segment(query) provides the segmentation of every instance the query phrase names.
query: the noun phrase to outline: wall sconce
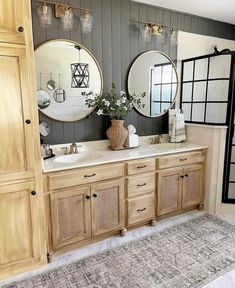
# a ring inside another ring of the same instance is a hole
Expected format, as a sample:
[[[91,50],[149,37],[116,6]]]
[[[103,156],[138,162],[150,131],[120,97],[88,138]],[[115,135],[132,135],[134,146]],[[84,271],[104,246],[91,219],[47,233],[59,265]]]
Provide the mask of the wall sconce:
[[[93,21],[92,10],[86,8],[78,7],[68,4],[61,4],[49,1],[39,0],[36,1],[43,3],[38,8],[37,12],[38,12],[39,19],[41,27],[46,28],[52,24],[52,12],[51,7],[46,4],[50,4],[55,5],[55,17],[61,19],[63,29],[66,31],[72,30],[73,29],[74,9],[78,9],[84,11],[80,18],[82,30],[83,33],[89,33],[92,31]]]
[[[41,6],[38,7],[37,12],[39,18],[40,26],[44,28],[45,28],[51,25],[52,23],[52,12],[51,7],[47,5],[45,1],[43,1]]]
[[[152,38],[152,36],[158,36],[156,37],[163,36],[164,33],[165,35],[165,30],[166,28],[170,28],[170,33],[167,35],[172,37],[170,38],[176,38],[177,32],[177,28],[173,27],[174,26],[169,26],[161,24],[152,23],[148,22],[140,22],[143,23],[143,27],[141,31],[142,37],[145,41],[150,41]]]

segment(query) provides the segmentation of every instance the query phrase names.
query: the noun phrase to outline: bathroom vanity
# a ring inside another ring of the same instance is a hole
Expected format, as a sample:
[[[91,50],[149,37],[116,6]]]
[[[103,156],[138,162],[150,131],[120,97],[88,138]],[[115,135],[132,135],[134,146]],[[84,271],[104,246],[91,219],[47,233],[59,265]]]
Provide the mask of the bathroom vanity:
[[[206,155],[206,147],[187,143],[183,144],[164,143],[152,145],[143,145],[138,148],[113,152],[104,147],[99,149],[82,151],[78,154],[60,155],[54,159],[44,160],[44,189],[46,213],[48,260],[51,261],[54,256],[76,248],[108,237],[117,234],[124,236],[129,229],[147,224],[155,225],[159,218],[196,208],[203,209],[204,187],[204,166]]]

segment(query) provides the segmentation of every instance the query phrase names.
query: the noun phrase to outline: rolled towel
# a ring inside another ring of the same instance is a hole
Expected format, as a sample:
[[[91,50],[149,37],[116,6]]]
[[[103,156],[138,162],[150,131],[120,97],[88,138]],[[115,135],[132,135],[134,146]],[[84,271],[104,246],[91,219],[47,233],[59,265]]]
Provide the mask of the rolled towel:
[[[169,117],[168,121],[169,123],[168,122],[169,132],[169,136],[171,136],[172,132],[172,127],[175,115],[178,114],[182,113],[181,112],[181,110],[179,109],[169,109],[168,113]]]

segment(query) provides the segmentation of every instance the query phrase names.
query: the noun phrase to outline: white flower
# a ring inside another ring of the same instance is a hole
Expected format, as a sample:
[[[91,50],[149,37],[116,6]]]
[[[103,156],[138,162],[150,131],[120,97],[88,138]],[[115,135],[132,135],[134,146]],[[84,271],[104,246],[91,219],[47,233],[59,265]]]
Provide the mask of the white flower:
[[[110,105],[110,102],[107,100],[104,102],[107,107],[111,106]]]
[[[127,107],[123,107],[125,108],[123,109],[127,111]]]
[[[102,115],[103,114],[103,110],[99,109],[97,112],[97,115]]]
[[[105,103],[106,101],[107,100],[103,98],[102,101],[103,102]]]
[[[116,102],[117,105],[119,106],[121,103],[122,102],[118,99]]]
[[[125,96],[127,94],[123,91],[120,91],[120,96]]]
[[[126,97],[122,97],[122,103],[125,103],[127,99]]]

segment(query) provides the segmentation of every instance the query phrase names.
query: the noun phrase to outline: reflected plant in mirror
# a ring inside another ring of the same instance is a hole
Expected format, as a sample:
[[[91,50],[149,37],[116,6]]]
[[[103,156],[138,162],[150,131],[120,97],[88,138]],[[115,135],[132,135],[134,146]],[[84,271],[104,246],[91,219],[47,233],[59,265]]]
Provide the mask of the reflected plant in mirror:
[[[131,66],[128,76],[127,85],[129,94],[132,95],[141,96],[144,92],[146,96],[143,101],[144,107],[138,107],[138,105],[134,105],[137,111],[141,114],[147,117],[156,117],[165,113],[171,108],[174,103],[178,88],[178,78],[175,66],[173,62],[168,56],[161,52],[152,50],[143,53],[137,57]]]
[[[146,107],[144,106],[146,105],[141,103],[141,99],[140,97],[135,95],[127,97],[126,93],[124,91],[120,91],[120,94],[117,94],[115,85],[116,84],[112,83],[112,88],[108,93],[104,93],[102,96],[98,97],[97,96],[93,97],[94,96],[92,92],[86,93],[84,91],[83,95],[87,98],[85,102],[88,107],[96,108],[97,110],[97,115],[101,115],[108,116],[112,119],[118,120],[122,120],[127,116],[128,112],[132,109],[134,105],[140,109]],[[146,94],[142,93],[141,97],[144,98]],[[89,97],[91,97],[92,95],[93,99]]]

